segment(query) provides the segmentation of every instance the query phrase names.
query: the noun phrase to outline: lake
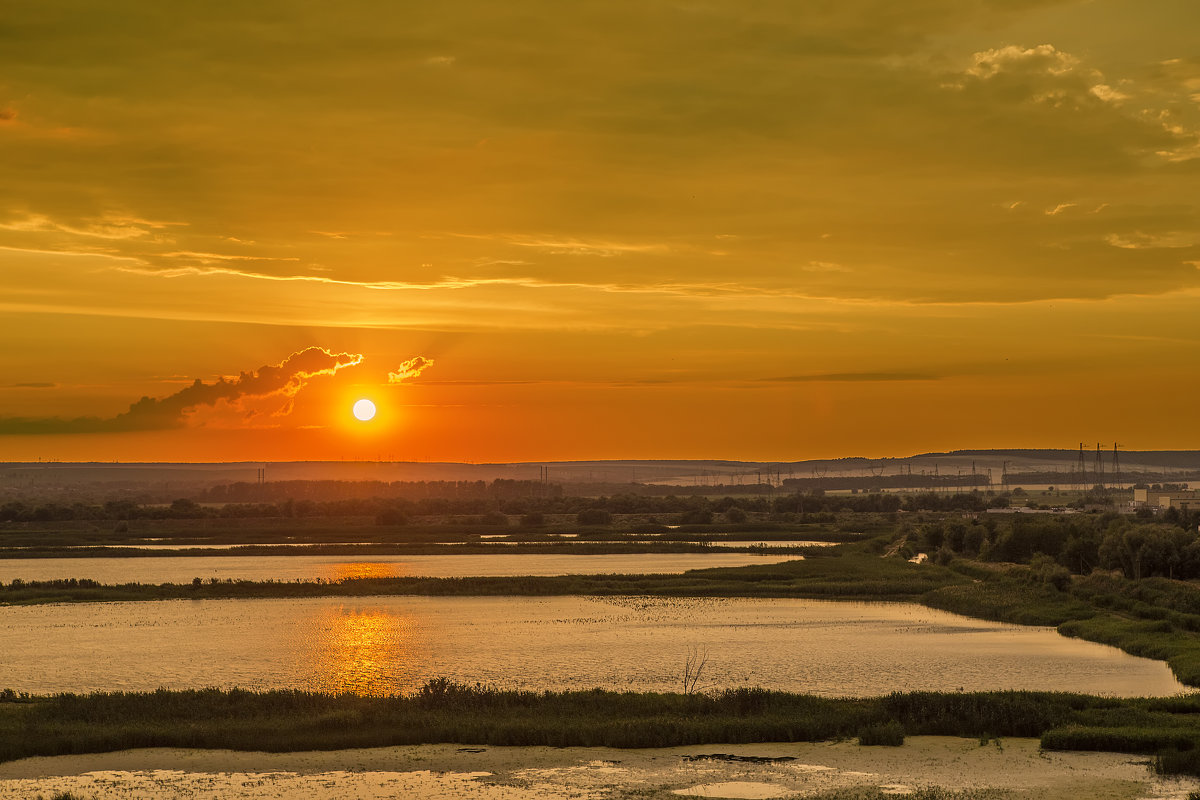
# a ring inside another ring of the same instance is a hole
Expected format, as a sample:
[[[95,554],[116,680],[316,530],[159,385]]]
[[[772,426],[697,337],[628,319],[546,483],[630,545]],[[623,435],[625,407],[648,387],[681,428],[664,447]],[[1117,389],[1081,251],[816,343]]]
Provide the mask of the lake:
[[[5,608],[0,651],[11,655],[0,663],[0,686],[38,693],[204,687],[285,688],[382,694],[411,691],[433,676],[510,687],[565,690],[597,687],[642,691],[679,691],[689,652],[708,655],[700,686],[718,688],[748,685],[827,695],[870,696],[896,691],[1026,689],[1077,691],[1121,696],[1168,695],[1186,690],[1163,663],[1134,657],[1107,646],[1061,637],[1054,629],[980,621],[911,604],[739,598],[553,597],[391,597],[221,600],[49,605]]]
[[[694,569],[769,564],[801,558],[795,555],[765,555],[728,553],[620,554],[598,555],[566,554],[518,554],[501,553],[398,556],[378,555],[363,557],[317,555],[176,557],[0,559],[0,582],[87,578],[107,584],[136,583],[190,583],[195,577],[255,581],[333,580],[367,577],[454,577],[591,574],[677,574]]]

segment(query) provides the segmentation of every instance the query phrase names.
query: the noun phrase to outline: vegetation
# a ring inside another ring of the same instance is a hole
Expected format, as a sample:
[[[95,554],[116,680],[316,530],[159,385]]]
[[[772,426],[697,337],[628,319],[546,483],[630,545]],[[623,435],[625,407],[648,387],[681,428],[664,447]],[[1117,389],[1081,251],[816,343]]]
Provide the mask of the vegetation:
[[[717,568],[692,571],[677,575],[587,575],[536,577],[406,578],[360,578],[337,581],[285,582],[222,581],[212,580],[181,584],[107,586],[90,580],[14,581],[0,587],[0,604],[134,600],[393,595],[615,595],[769,597],[809,597],[829,599],[913,600],[935,588],[969,580],[947,568],[914,565],[902,560],[850,554],[844,557],[817,557],[831,548],[811,548],[814,558],[740,568]]]
[[[857,737],[862,744],[896,745],[912,735],[945,735],[980,738],[1040,736],[1046,749],[1082,749],[1157,754],[1157,768],[1166,773],[1197,773],[1200,738],[1200,697],[1119,699],[1049,692],[907,693],[871,698],[829,698],[748,688],[693,694],[624,693],[604,691],[545,692],[505,691],[436,679],[407,696],[371,697],[290,691],[198,690],[32,697],[0,693],[0,760],[160,746],[286,751],[428,743],[565,746],[652,747],[706,744],[828,740]]]
[[[527,481],[498,480],[486,482],[411,482],[390,484],[383,482],[290,481],[222,486],[160,503],[150,496],[113,498],[102,502],[11,500],[0,504],[0,523],[87,521],[367,518],[384,525],[407,525],[410,521],[450,517],[485,524],[509,524],[529,515],[593,518],[597,521],[580,523],[608,525],[630,516],[655,516],[671,524],[711,524],[718,521],[736,523],[751,516],[769,516],[774,521],[821,520],[835,514],[893,514],[898,511],[973,512],[1010,504],[1009,495],[977,490],[958,493],[925,492],[906,495],[892,493],[828,494],[824,492],[771,494],[762,491],[720,495],[693,492],[681,487],[649,487],[631,484],[620,493],[600,496],[566,495],[561,485]]]
[[[876,723],[867,725],[858,732],[858,744],[862,746],[900,746],[904,745],[905,733],[904,726],[896,721],[890,721],[882,723]]]
[[[1128,578],[1162,577],[1187,579],[1200,577],[1200,537],[1196,534],[1200,515],[1171,509],[1160,522],[1146,522],[1116,513],[1062,516],[1047,514],[1008,515],[1009,520],[943,518],[908,526],[904,532],[917,548],[932,553],[945,550],[951,557],[965,557],[994,562],[1028,563],[1038,555],[1046,556],[1074,574],[1087,575],[1097,568],[1119,570]]]

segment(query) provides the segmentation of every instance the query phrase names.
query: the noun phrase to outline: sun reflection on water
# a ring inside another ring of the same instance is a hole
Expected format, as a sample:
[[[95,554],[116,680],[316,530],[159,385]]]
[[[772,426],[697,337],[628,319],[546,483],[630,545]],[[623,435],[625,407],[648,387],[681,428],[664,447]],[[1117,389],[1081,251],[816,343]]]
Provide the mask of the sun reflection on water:
[[[411,575],[413,571],[411,563],[402,562],[336,562],[328,565],[327,579],[334,581],[351,579],[397,577]]]
[[[348,692],[364,695],[384,695],[410,691],[419,683],[418,673],[427,656],[420,640],[418,619],[411,614],[386,612],[375,608],[359,608],[343,606],[326,611],[319,623],[313,678],[315,690],[329,692]]]

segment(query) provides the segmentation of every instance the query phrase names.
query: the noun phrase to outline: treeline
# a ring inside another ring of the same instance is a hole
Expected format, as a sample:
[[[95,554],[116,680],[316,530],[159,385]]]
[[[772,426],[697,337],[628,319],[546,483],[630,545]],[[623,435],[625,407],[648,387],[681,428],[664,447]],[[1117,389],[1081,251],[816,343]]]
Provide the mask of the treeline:
[[[597,497],[519,495],[521,481],[495,481],[492,485],[472,483],[465,496],[434,496],[413,499],[379,496],[324,501],[287,499],[277,502],[226,502],[221,505],[205,505],[192,498],[178,498],[169,504],[150,504],[128,499],[108,501],[102,504],[60,503],[28,504],[17,500],[0,505],[0,522],[95,520],[343,517],[348,516],[375,517],[383,524],[402,524],[414,517],[447,516],[488,516],[487,524],[505,524],[504,516],[584,515],[579,524],[612,525],[614,515],[666,515],[679,524],[707,524],[718,521],[740,523],[750,514],[769,514],[775,521],[829,521],[824,515],[848,512],[883,513],[906,511],[976,512],[1010,503],[1006,494],[991,497],[979,492],[951,494],[927,493],[905,496],[894,494],[826,495],[822,493],[757,496],[720,497],[625,494]],[[206,492],[204,502],[216,502]]]
[[[564,494],[562,484],[528,480],[498,479],[491,481],[381,481],[295,480],[258,483],[241,482],[214,486],[192,495],[191,499],[204,503],[276,503],[289,500],[322,502],[355,499],[495,499],[499,500],[532,497],[560,497]]]
[[[0,505],[0,522],[95,520],[347,517],[375,517],[382,524],[402,524],[415,517],[446,516],[489,516],[488,524],[506,524],[506,516],[569,515],[580,517],[580,525],[611,525],[615,515],[662,516],[681,524],[707,524],[718,521],[743,522],[749,514],[770,515],[777,521],[828,520],[822,516],[844,512],[890,513],[902,510],[950,511],[957,510],[977,511],[988,505],[983,495],[950,495],[926,494],[905,498],[888,493],[843,496],[805,495],[718,497],[626,494],[598,497],[509,495],[510,485],[495,492],[473,488],[470,496],[410,498],[370,497],[320,501],[287,499],[276,503],[228,503],[207,506],[191,498],[178,498],[169,504],[140,503],[135,500],[113,500],[100,504],[74,503],[47,503],[36,505],[15,501]]]
[[[782,481],[783,486],[794,491],[810,491],[815,489],[832,490],[844,490],[849,489],[863,491],[890,489],[921,488],[933,489],[940,488],[984,487],[991,486],[991,480],[985,473],[956,475],[904,474],[869,476],[848,476],[789,478]]]
[[[456,485],[455,493],[421,497],[370,496],[325,500],[287,498],[273,502],[239,502],[217,499],[216,488],[194,497],[180,497],[165,505],[131,499],[112,500],[102,503],[29,503],[14,500],[0,505],[0,522],[24,522],[86,520],[373,517],[383,524],[401,524],[418,517],[488,516],[487,524],[506,524],[508,516],[526,517],[591,514],[579,524],[609,525],[617,515],[659,516],[680,524],[702,524],[745,521],[748,515],[768,515],[773,522],[830,521],[829,515],[841,513],[950,512],[977,514],[991,508],[1009,507],[1013,497],[1024,493],[1018,488],[1012,494],[974,491],[953,493],[927,492],[905,495],[884,492],[832,496],[821,491],[776,495],[727,496],[619,494],[597,497],[563,496],[561,486],[528,481],[499,480],[491,482],[443,482],[444,486]],[[1072,503],[1077,507],[1111,504],[1111,496],[1098,490]],[[432,482],[421,491],[431,491]],[[268,484],[246,486],[272,487]]]
[[[996,562],[1031,563],[1039,556],[1050,559],[1071,573],[1086,575],[1096,569],[1119,570],[1129,579],[1156,577],[1185,579],[1200,578],[1200,535],[1196,527],[1200,520],[1200,513],[1169,509],[1161,522],[1152,523],[1116,514],[1059,516],[1043,515],[1029,516],[1015,515],[1001,523],[992,517],[982,520],[941,520],[908,527],[909,549],[928,553],[941,563],[948,563],[958,556]]]

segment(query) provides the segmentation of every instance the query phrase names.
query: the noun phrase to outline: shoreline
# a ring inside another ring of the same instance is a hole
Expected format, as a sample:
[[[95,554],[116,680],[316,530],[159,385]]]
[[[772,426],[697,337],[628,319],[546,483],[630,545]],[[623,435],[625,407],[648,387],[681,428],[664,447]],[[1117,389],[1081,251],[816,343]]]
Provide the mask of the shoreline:
[[[694,796],[752,796],[736,792],[779,792],[754,796],[819,795],[852,788],[880,787],[897,795],[928,786],[990,798],[1010,791],[1027,798],[1088,798],[1183,797],[1200,787],[1200,778],[1158,778],[1147,767],[1147,757],[1126,754],[1042,751],[1036,739],[1010,738],[981,745],[977,739],[917,735],[898,747],[862,747],[851,741],[803,743],[724,744],[645,749],[520,747],[431,745],[278,753],[152,748],[100,754],[38,757],[0,764],[0,793],[18,799],[67,790],[87,799],[120,789],[122,797],[184,797],[201,787],[226,799],[282,797],[301,790],[312,798],[385,797],[403,789],[433,798],[460,796],[459,792],[488,799],[665,797]],[[695,757],[716,754],[760,761]]]

